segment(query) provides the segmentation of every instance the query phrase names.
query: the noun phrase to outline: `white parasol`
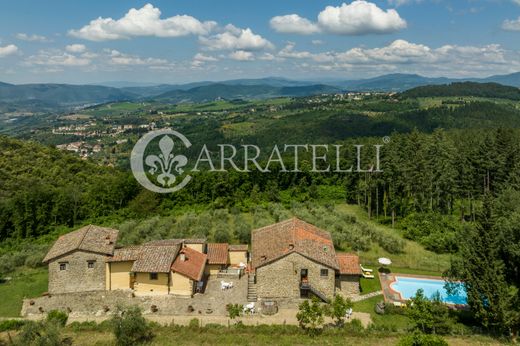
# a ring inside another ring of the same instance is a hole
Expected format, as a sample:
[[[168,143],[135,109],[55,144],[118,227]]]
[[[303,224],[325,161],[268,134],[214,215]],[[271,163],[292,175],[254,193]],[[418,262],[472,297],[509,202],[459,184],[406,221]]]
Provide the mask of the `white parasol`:
[[[393,262],[388,258],[379,258],[378,261],[381,265],[389,265]]]

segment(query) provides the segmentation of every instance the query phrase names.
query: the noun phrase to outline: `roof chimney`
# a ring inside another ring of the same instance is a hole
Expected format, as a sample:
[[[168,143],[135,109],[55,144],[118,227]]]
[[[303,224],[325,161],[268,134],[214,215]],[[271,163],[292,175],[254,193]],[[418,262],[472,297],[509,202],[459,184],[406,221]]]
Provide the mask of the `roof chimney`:
[[[180,259],[182,262],[186,261],[186,256],[184,252],[183,252],[181,253],[180,254]]]

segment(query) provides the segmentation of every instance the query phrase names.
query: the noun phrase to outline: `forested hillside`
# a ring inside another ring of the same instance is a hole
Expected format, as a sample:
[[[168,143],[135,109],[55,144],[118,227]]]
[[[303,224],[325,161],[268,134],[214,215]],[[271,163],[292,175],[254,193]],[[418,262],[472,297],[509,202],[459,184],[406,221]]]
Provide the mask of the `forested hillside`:
[[[10,237],[19,238],[34,238],[50,232],[52,226],[61,225],[72,226],[88,218],[108,215],[126,205],[135,192],[136,186],[128,173],[124,173],[112,168],[102,167],[93,163],[86,162],[69,154],[31,142],[24,142],[0,135],[0,240]]]
[[[402,95],[406,97],[435,97],[464,96],[469,96],[493,98],[501,98],[515,100],[520,100],[520,89],[516,87],[507,86],[496,83],[486,83],[464,82],[456,82],[451,84],[439,85],[433,85],[421,86],[405,91]]]

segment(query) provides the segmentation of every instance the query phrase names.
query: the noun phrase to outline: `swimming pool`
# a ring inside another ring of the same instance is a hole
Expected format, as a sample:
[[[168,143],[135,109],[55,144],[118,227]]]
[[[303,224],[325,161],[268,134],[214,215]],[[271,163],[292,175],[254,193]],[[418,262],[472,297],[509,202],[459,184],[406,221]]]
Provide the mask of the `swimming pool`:
[[[449,304],[467,305],[467,295],[461,283],[461,289],[454,295],[449,295],[444,287],[445,281],[442,280],[395,276],[396,281],[390,284],[390,287],[395,291],[399,293],[403,299],[410,299],[416,295],[417,290],[423,289],[424,295],[428,298],[432,298],[435,293],[439,292],[442,301]]]

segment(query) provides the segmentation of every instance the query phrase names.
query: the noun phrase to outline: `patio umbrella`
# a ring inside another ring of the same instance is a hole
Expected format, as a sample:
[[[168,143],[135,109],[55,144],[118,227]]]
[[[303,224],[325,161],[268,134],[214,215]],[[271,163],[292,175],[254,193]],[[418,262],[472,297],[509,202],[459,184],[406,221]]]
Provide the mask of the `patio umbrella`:
[[[381,265],[390,265],[392,263],[390,259],[388,258],[379,258],[378,261]]]

